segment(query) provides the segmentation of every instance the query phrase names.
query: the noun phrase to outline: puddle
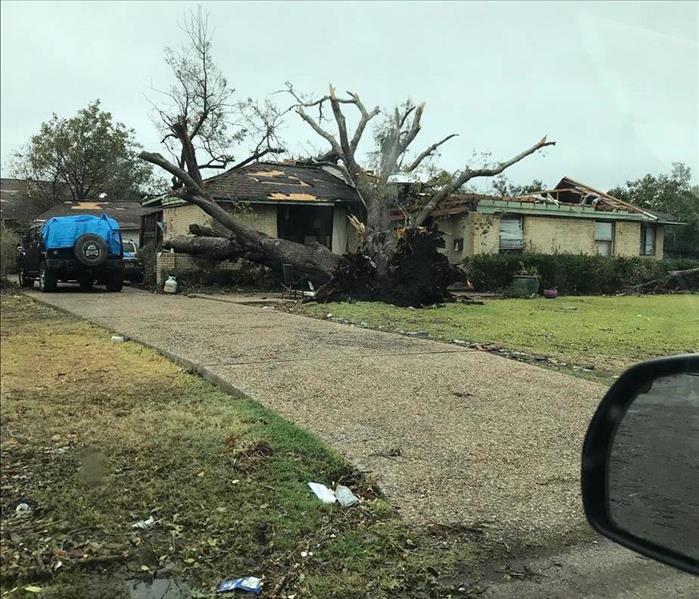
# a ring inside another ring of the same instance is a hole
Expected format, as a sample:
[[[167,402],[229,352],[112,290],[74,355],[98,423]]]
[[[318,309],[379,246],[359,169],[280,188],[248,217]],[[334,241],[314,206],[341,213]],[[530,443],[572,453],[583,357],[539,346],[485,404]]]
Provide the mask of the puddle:
[[[130,599],[189,599],[192,595],[191,589],[186,586],[185,584],[174,579],[164,578],[156,578],[151,581],[146,581],[134,579],[125,581],[126,590]]]

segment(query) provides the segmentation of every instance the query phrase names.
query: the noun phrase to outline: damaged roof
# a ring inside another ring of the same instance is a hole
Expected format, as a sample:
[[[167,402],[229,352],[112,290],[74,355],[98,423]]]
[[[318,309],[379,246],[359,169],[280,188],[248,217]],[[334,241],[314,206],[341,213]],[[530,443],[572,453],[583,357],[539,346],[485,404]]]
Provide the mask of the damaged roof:
[[[29,180],[6,178],[0,179],[0,219],[5,223],[13,222],[18,224],[28,224],[39,213],[45,205],[38,199],[32,197],[32,184]]]
[[[273,203],[353,203],[360,201],[357,191],[344,181],[339,170],[328,167],[290,163],[259,162],[230,170],[205,180],[204,185],[217,201],[231,201]]]
[[[590,186],[576,181],[568,177],[563,177],[554,189],[541,191],[514,197],[516,201],[542,202],[568,204],[566,205],[590,206],[599,211],[621,211],[641,214],[652,217],[651,213]]]
[[[600,212],[605,213],[605,218],[640,220],[669,224],[680,224],[676,218],[669,215],[638,207],[585,184],[576,181],[568,177],[563,177],[553,189],[539,191],[517,196],[499,196],[476,194],[454,194],[445,200],[433,214],[436,218],[475,211],[488,212],[540,212],[552,216],[599,217]]]
[[[52,217],[82,214],[86,214],[98,216],[104,213],[119,222],[121,229],[140,229],[141,223],[142,207],[138,202],[126,201],[81,200],[83,201],[67,201],[56,205],[36,217],[37,220],[47,220]]]

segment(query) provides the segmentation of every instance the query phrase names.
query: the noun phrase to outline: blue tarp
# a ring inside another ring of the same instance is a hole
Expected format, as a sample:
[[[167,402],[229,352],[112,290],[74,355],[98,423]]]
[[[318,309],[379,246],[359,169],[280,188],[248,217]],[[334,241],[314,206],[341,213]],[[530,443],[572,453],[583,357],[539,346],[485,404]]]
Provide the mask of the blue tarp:
[[[63,216],[50,218],[43,226],[42,233],[46,249],[72,248],[78,237],[87,233],[96,234],[103,238],[107,243],[110,254],[121,255],[121,239],[118,222],[105,214],[99,216],[87,215]]]

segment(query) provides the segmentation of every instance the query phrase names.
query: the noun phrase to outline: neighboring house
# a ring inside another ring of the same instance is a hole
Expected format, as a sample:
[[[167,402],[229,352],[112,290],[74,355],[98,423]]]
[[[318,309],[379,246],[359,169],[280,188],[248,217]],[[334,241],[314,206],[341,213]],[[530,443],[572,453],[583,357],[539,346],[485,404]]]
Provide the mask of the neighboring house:
[[[39,194],[35,183],[23,179],[1,178],[0,183],[0,228],[20,232],[28,226],[36,216],[46,209],[46,204]]]
[[[445,235],[445,251],[453,264],[473,254],[529,251],[543,253],[578,253],[611,256],[641,256],[656,259],[663,259],[664,226],[682,224],[670,216],[639,208],[565,176],[554,189],[513,197],[499,197],[480,195],[454,195],[447,199],[432,215]]]
[[[98,216],[102,214],[106,214],[119,222],[123,240],[139,243],[142,207],[138,202],[91,200],[84,200],[80,201],[67,201],[56,205],[37,216],[35,220],[47,220],[52,217],[82,214],[88,214]]]
[[[308,244],[318,242],[340,255],[357,247],[356,234],[347,217],[351,214],[361,215],[361,201],[354,188],[347,184],[338,170],[331,167],[287,163],[259,162],[219,174],[204,181],[204,186],[220,205],[257,230],[271,236]],[[188,235],[190,224],[213,225],[212,219],[198,207],[175,197],[165,195],[143,202],[145,213],[144,239],[157,239],[159,227],[165,240],[178,235]]]

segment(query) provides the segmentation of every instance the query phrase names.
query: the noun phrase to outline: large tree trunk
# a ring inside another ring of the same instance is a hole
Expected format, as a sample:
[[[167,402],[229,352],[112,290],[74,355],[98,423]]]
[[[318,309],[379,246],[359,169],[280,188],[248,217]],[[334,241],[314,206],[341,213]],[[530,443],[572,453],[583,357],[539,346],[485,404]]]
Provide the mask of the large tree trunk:
[[[666,291],[679,290],[696,291],[699,287],[699,268],[691,268],[693,269],[668,271],[666,275],[660,278],[648,281],[644,283],[632,286],[630,290],[636,293],[644,293],[656,291]]]
[[[294,270],[321,284],[329,281],[341,257],[337,255],[318,243],[308,246],[282,239],[271,238],[259,232],[257,238],[245,239],[242,243],[236,238],[200,236],[176,236],[164,242],[163,247],[178,252],[204,257],[214,261],[238,258],[243,258],[279,271],[283,264],[290,264]]]

